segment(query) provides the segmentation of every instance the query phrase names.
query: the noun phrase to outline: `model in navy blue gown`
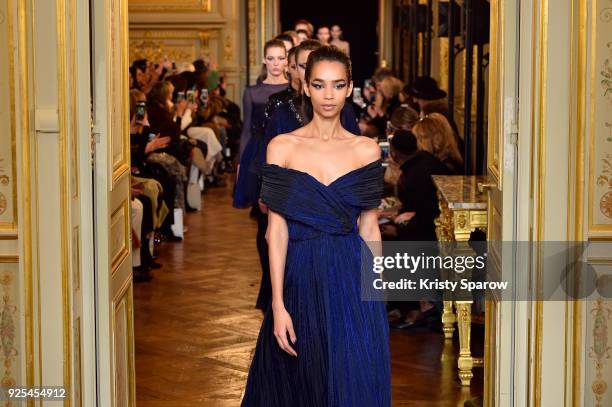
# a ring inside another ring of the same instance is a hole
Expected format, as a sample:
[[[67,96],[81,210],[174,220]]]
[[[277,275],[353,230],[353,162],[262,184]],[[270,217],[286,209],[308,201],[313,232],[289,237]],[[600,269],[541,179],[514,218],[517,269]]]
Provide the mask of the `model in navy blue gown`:
[[[292,319],[297,339],[294,348],[299,356],[293,357],[280,348],[274,335],[274,319],[270,307],[266,313],[258,339],[243,401],[242,407],[390,407],[390,364],[387,316],[384,301],[361,301],[361,245],[363,241],[358,233],[357,218],[362,210],[378,207],[382,196],[384,169],[379,160],[340,177],[328,187],[306,173],[265,163],[262,168],[262,200],[269,208],[283,216],[287,222],[289,234],[284,280],[284,304]]]
[[[277,139],[268,148],[266,160],[261,167],[261,199],[271,218],[269,237],[273,257],[274,307],[271,302],[266,309],[246,384],[242,407],[391,407],[391,370],[387,317],[383,295],[371,297],[373,254],[363,240],[381,241],[374,209],[381,203],[384,181],[384,171],[379,149],[371,139],[353,137],[342,127],[341,116],[345,97],[350,94],[351,64],[346,54],[334,47],[321,47],[309,55],[304,77],[305,92],[312,97],[313,119],[309,124]],[[292,164],[329,168],[329,160],[364,162],[366,152],[368,163],[342,174],[329,183],[324,183],[310,173],[291,168]]]
[[[288,86],[285,84],[271,84],[260,83],[246,88],[243,96],[244,122],[240,140],[240,169],[236,183],[233,200],[233,206],[237,208],[245,208],[252,205],[253,198],[257,193],[255,185],[246,181],[250,176],[247,171],[242,171],[248,168],[258,150],[257,144],[252,141],[259,140],[263,137],[264,127],[264,110],[267,102],[270,95],[277,93]]]

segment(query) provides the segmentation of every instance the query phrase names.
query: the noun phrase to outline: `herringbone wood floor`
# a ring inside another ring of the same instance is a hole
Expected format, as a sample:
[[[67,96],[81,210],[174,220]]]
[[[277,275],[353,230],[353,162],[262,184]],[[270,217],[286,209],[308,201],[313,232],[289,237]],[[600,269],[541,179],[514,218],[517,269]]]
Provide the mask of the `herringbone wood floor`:
[[[255,241],[256,224],[248,217],[248,211],[231,208],[230,187],[207,190],[203,198],[203,212],[187,215],[186,222],[189,228],[184,243],[163,243],[159,260],[165,267],[155,271],[152,282],[135,284],[136,397],[138,407],[177,406],[234,407],[239,406],[252,353],[262,319],[261,313],[253,307],[257,296],[260,273]],[[456,344],[445,344],[442,335],[423,330],[412,332],[393,332],[391,336],[393,401],[393,406],[463,406],[463,401],[482,392],[482,374],[477,368],[471,389],[462,389],[456,377]]]

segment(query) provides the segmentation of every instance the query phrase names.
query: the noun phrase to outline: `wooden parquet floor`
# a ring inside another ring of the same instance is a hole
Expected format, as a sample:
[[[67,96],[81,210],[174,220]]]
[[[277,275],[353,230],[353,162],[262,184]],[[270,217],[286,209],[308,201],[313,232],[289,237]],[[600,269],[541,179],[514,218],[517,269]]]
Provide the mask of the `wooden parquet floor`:
[[[188,229],[183,243],[163,243],[159,260],[165,267],[153,272],[154,278],[151,282],[136,284],[134,289],[135,307],[136,394],[138,407],[176,406],[235,407],[239,406],[253,350],[262,319],[261,312],[254,307],[259,285],[260,272],[255,243],[256,223],[248,217],[248,211],[231,208],[231,187],[207,189],[203,197],[202,212],[186,215]],[[482,393],[482,371],[476,368],[472,388],[462,389],[456,376],[456,344],[445,344],[441,334],[424,330],[411,332],[393,332],[391,338],[393,379],[393,406],[423,407],[462,406],[463,401]]]

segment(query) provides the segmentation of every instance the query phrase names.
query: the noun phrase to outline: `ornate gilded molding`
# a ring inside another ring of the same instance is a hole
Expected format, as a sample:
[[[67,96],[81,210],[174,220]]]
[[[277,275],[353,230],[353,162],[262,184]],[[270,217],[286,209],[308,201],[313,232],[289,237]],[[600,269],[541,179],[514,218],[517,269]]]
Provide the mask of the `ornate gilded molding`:
[[[256,65],[256,57],[257,53],[256,46],[256,28],[257,24],[256,20],[257,8],[257,0],[248,0],[248,42],[249,48],[248,63],[250,67]]]
[[[590,140],[589,145],[588,209],[588,236],[612,238],[612,122],[608,113],[612,107],[612,34],[609,28],[612,21],[612,1],[593,1],[592,13],[591,42],[590,46],[591,54],[590,91],[590,115],[588,124]]]
[[[8,97],[7,102],[8,106],[8,125],[1,137],[6,139],[1,143],[0,152],[0,230],[13,231],[17,229],[17,189],[16,178],[17,174],[16,145],[16,123],[18,119],[16,115],[15,70],[15,63],[13,50],[14,44],[12,1],[5,2],[6,11],[0,10],[0,22],[5,30],[6,40],[6,53],[3,57],[8,61],[5,82],[8,88]]]
[[[166,57],[171,60],[176,61],[194,61],[196,52],[194,46],[182,46],[172,47],[161,42],[144,40],[142,41],[131,41],[130,50],[130,61],[141,59],[146,59],[150,61],[158,61]]]
[[[192,12],[196,11],[203,12],[212,12],[212,0],[183,0],[179,1],[173,0],[129,0],[129,11],[132,12],[136,11],[141,12]]]
[[[130,62],[139,59],[147,59],[153,61],[158,61],[166,57],[175,61],[187,61],[191,62],[200,56],[210,54],[211,50],[211,41],[217,39],[218,35],[218,30],[212,30],[149,30],[145,31],[133,30],[130,33],[130,45],[129,58]]]
[[[227,33],[225,36],[223,44],[223,57],[224,61],[229,62],[232,60],[234,54],[232,33]]]

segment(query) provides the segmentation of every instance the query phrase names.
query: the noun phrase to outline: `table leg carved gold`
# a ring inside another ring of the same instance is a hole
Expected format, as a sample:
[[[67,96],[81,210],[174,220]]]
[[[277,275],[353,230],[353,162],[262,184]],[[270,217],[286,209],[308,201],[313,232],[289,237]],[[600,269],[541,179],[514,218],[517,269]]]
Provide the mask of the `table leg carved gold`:
[[[454,324],[457,323],[460,348],[458,362],[458,375],[462,386],[470,386],[473,375],[472,371],[473,367],[483,365],[482,359],[472,357],[471,350],[471,321],[473,301],[470,296],[444,291],[443,296],[443,308],[442,321],[445,340],[452,340],[455,329]],[[436,222],[436,231],[440,246],[440,256],[449,256],[472,255],[473,253],[468,243],[471,233],[477,229],[486,230],[486,210],[449,209],[441,193],[439,195],[440,215]],[[441,270],[441,278],[455,281],[456,275],[455,270]],[[471,271],[463,273],[461,278],[471,278]],[[453,305],[457,313],[453,312]]]
[[[460,381],[463,386],[469,386],[473,375],[472,371],[473,365],[473,359],[471,353],[470,343],[471,337],[471,311],[472,301],[457,301],[456,303],[459,334],[459,339],[460,349],[458,363]]]
[[[456,321],[456,317],[453,311],[453,300],[444,300],[443,303],[443,311],[442,318],[443,329],[444,335],[446,340],[452,339],[455,330],[454,325]]]

